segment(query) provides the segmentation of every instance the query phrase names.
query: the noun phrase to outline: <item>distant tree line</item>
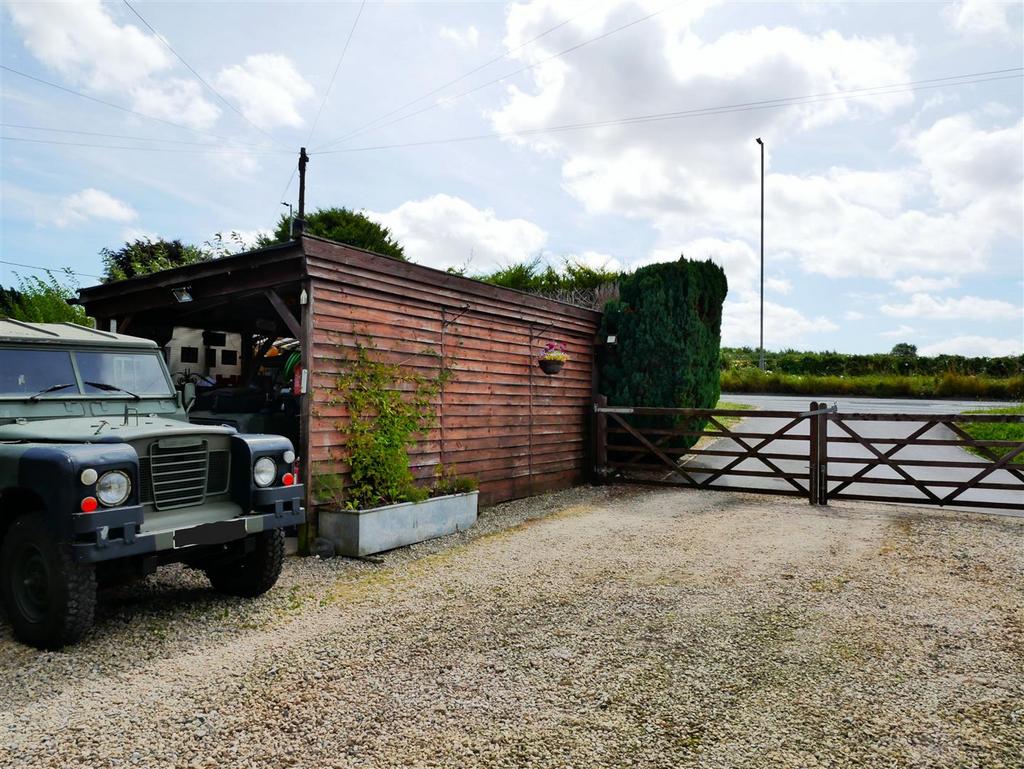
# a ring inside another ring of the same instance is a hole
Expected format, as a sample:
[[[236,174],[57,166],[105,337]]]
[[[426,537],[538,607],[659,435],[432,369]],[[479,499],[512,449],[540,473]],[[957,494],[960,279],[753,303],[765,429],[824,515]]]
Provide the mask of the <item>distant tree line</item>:
[[[765,353],[766,370],[777,373],[810,376],[859,376],[872,375],[939,376],[949,373],[1000,378],[1019,376],[1024,372],[1024,356],[984,357],[969,357],[953,355],[919,356],[914,346],[902,342],[889,353],[865,354],[846,354],[835,352],[810,352],[791,350]],[[736,348],[721,348],[720,367],[724,371],[756,367],[758,362],[758,350],[750,347]]]

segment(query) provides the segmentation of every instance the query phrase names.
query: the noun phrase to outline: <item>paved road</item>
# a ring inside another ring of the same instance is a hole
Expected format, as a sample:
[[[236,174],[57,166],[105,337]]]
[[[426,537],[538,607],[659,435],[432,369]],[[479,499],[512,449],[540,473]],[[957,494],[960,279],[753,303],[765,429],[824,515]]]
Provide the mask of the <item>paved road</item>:
[[[970,401],[940,401],[854,398],[819,399],[831,405],[836,402],[840,413],[944,414],[1007,404]],[[964,492],[949,506],[958,509],[972,509],[971,502],[997,502],[1012,505],[1014,509],[1000,512],[1024,516],[1024,467],[1016,470],[998,470],[985,477],[985,483],[1016,484],[1016,489],[974,489]],[[873,468],[862,476],[867,479],[893,479],[894,484],[852,483],[843,489],[844,493],[888,498],[912,503],[929,501],[926,494],[906,482],[896,469],[887,466]],[[875,458],[867,448],[854,443],[829,443],[829,478],[848,477],[864,469],[864,463],[856,461]],[[899,459],[982,463],[982,459],[956,446],[925,446],[907,446],[893,455]],[[922,420],[905,422],[849,421],[847,425],[863,438],[904,438],[926,423]],[[722,399],[753,405],[762,410],[807,410],[811,399],[801,396],[728,395]],[[964,468],[901,466],[913,479],[925,481],[967,481],[976,475],[983,467]],[[792,483],[771,478],[733,476],[716,479],[715,484],[740,489],[793,489]],[[688,460],[683,466],[699,481],[708,476],[692,470],[722,468],[735,458],[701,455]],[[750,433],[775,433],[788,420],[753,416],[743,420],[737,429]],[[807,455],[807,440],[781,440],[773,440],[760,450],[767,453]],[[785,472],[807,474],[808,460],[771,460]],[[941,424],[918,437],[928,439],[956,439],[957,435]],[[770,469],[758,459],[746,459],[735,466],[736,470],[766,471]],[[722,439],[709,444],[708,449],[735,451],[739,446],[731,439]],[[849,437],[839,424],[829,423],[829,437]],[[806,421],[789,430],[789,436],[807,436],[808,425]],[[932,492],[940,498],[953,491],[953,487],[933,487]],[[878,444],[883,453],[892,445]],[[832,482],[830,490],[839,484]]]

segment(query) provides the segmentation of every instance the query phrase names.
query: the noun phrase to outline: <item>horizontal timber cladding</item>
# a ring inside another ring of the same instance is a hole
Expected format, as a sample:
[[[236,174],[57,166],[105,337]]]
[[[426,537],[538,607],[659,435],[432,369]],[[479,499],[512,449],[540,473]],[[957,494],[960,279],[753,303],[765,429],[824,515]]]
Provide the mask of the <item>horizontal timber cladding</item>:
[[[307,272],[312,282],[313,310],[309,452],[313,474],[348,472],[345,453],[347,414],[334,396],[337,378],[358,343],[375,347],[375,358],[432,374],[437,372],[441,353],[454,373],[438,400],[438,426],[418,441],[409,454],[415,477],[429,479],[438,463],[452,464],[460,474],[475,476],[480,483],[482,502],[491,503],[571,485],[584,477],[589,445],[593,343],[599,321],[599,313],[475,281],[421,266],[397,261],[316,238],[303,238]],[[548,377],[537,366],[537,354],[547,341],[565,342],[570,358],[560,374]]]

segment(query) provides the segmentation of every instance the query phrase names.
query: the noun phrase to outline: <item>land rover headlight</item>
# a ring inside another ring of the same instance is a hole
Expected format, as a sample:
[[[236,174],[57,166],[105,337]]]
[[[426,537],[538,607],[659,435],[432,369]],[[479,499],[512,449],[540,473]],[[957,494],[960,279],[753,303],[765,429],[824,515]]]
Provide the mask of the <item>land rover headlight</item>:
[[[273,459],[265,456],[260,458],[255,462],[253,472],[253,479],[257,486],[262,487],[270,486],[275,480],[277,473],[277,466]]]
[[[99,476],[96,486],[96,496],[103,505],[113,507],[120,505],[126,501],[131,491],[131,483],[127,474],[121,471],[108,471]]]

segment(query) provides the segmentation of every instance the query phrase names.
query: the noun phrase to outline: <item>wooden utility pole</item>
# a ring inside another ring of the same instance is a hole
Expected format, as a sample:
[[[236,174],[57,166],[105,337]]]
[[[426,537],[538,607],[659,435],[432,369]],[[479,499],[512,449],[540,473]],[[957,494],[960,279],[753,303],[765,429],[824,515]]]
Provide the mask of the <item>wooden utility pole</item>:
[[[309,158],[306,152],[306,147],[301,147],[298,164],[299,184],[298,216],[295,222],[294,233],[296,237],[300,237],[304,231],[305,219],[305,191],[306,169]]]

